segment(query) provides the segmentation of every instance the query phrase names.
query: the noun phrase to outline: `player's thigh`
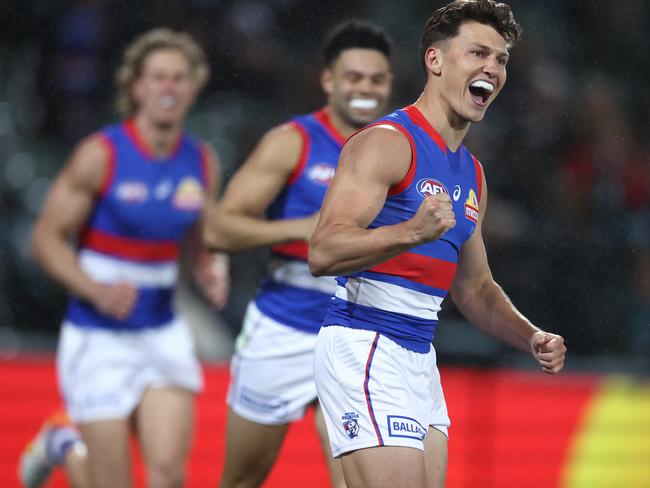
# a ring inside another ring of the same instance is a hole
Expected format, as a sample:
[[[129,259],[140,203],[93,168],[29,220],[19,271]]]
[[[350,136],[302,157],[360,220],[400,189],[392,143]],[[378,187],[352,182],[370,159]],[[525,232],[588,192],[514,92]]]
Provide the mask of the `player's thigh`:
[[[343,474],[341,460],[332,456],[332,453],[323,412],[322,407],[318,401],[316,401],[314,407],[314,419],[316,428],[321,442],[321,446],[328,465],[328,469],[330,477],[331,486],[335,488],[342,488],[346,486]]]
[[[424,462],[424,453],[418,449],[406,447],[385,446],[357,450],[341,456],[343,471],[348,488],[426,488],[426,476]]]
[[[128,420],[118,420],[96,421],[78,425],[87,448],[89,474],[94,488],[123,487],[127,488],[131,486],[131,466],[129,446],[128,442],[130,429]]]
[[[443,488],[445,484],[448,456],[448,441],[447,436],[437,429],[430,426],[427,435],[424,440],[424,449],[425,465],[427,481],[427,487],[436,488]]]
[[[224,472],[221,485],[223,487],[236,486],[259,486],[270,470],[278,454],[288,428],[288,424],[267,425],[248,420],[229,409],[226,436],[226,456]]]
[[[149,388],[143,393],[140,403],[135,411],[137,431],[145,462],[149,468],[154,467],[169,471],[182,470],[188,453],[194,425],[194,406],[195,396],[193,392],[184,389],[166,387],[168,388]]]

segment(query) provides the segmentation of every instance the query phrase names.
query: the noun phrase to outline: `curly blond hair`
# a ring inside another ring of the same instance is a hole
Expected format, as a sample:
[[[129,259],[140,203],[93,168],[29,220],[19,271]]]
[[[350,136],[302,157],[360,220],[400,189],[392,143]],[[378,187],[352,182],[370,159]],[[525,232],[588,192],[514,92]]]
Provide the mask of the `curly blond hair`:
[[[117,95],[116,108],[121,117],[126,118],[132,117],[137,110],[138,106],[132,95],[132,87],[142,74],[144,63],[148,55],[159,50],[175,49],[181,52],[188,60],[192,68],[193,74],[199,88],[203,88],[209,77],[210,71],[204,51],[188,33],[174,31],[167,28],[156,28],[145,33],[136,38],[125,50],[122,63],[116,74]]]

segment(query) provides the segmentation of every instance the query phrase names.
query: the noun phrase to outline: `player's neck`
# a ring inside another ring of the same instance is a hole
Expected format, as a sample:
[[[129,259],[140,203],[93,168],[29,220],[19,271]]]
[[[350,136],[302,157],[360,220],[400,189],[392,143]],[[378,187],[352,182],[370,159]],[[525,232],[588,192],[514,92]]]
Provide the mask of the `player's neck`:
[[[134,118],[136,128],[140,137],[152,154],[160,158],[164,158],[170,156],[177,146],[178,140],[181,135],[183,128],[181,124],[156,124],[141,114],[137,114]]]
[[[351,125],[347,123],[337,114],[335,110],[328,108],[327,111],[327,115],[332,125],[339,133],[342,137],[346,140],[356,132],[360,129]]]
[[[414,104],[420,111],[431,125],[440,135],[450,150],[455,152],[461,144],[471,125],[469,121],[459,120],[453,111],[443,106],[441,97],[437,96],[432,96],[425,91]]]

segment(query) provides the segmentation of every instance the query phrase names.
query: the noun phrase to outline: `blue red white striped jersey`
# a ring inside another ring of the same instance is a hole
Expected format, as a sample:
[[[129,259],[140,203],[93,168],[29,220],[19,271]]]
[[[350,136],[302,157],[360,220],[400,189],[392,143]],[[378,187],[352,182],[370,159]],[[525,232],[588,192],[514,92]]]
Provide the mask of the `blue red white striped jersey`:
[[[362,272],[337,278],[338,288],[324,321],[324,325],[338,325],[380,332],[406,348],[418,352],[428,353],[433,339],[442,302],[449,290],[455,275],[459,253],[463,244],[474,232],[478,220],[482,181],[480,164],[463,145],[453,152],[415,106],[408,106],[381,119],[372,125],[388,124],[400,130],[409,140],[412,154],[411,164],[406,177],[389,191],[384,206],[368,228],[375,228],[398,223],[413,217],[426,196],[442,192],[450,195],[456,217],[456,225],[437,240],[416,247]]]
[[[312,277],[307,265],[307,241],[295,241],[273,246],[268,276],[261,284],[256,297],[256,304],[264,314],[285,325],[311,333],[317,333],[336,288],[336,283],[332,277]],[[326,109],[310,114],[296,117],[289,123],[302,135],[303,145],[299,160],[285,187],[269,207],[267,215],[270,220],[288,219],[307,217],[320,210],[327,189],[336,169],[340,153],[345,140],[330,122]]]
[[[167,159],[156,158],[142,141],[134,122],[130,121],[105,128],[98,133],[110,156],[104,181],[91,214],[78,239],[79,251],[78,257],[82,269],[97,281],[108,284],[124,281],[134,284],[139,290],[133,313],[121,322],[103,314],[88,303],[76,298],[70,300],[66,319],[80,326],[114,329],[136,329],[156,327],[168,323],[174,318],[173,293],[178,274],[177,260],[180,242],[190,227],[198,221],[210,185],[205,152],[199,143],[185,135],[179,138],[175,149]]]

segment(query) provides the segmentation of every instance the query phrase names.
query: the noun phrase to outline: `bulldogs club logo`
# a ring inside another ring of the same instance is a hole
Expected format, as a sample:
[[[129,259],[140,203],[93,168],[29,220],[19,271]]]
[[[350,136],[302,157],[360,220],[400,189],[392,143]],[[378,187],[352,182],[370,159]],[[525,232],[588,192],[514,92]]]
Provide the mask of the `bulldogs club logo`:
[[[426,198],[427,197],[442,193],[449,194],[448,190],[443,183],[438,180],[430,178],[424,178],[419,180],[417,184],[417,190],[419,194]]]
[[[475,223],[479,222],[478,221],[479,215],[479,203],[476,195],[473,189],[470,189],[468,197],[464,204],[465,216],[467,219]]]
[[[342,417],[343,422],[342,423],[345,432],[348,437],[352,439],[358,436],[359,432],[359,426],[357,420],[359,417],[359,415],[353,412],[346,412]]]
[[[190,177],[185,177],[178,185],[172,199],[173,207],[183,210],[198,210],[203,206],[205,198],[204,189],[200,182],[196,178]]]

